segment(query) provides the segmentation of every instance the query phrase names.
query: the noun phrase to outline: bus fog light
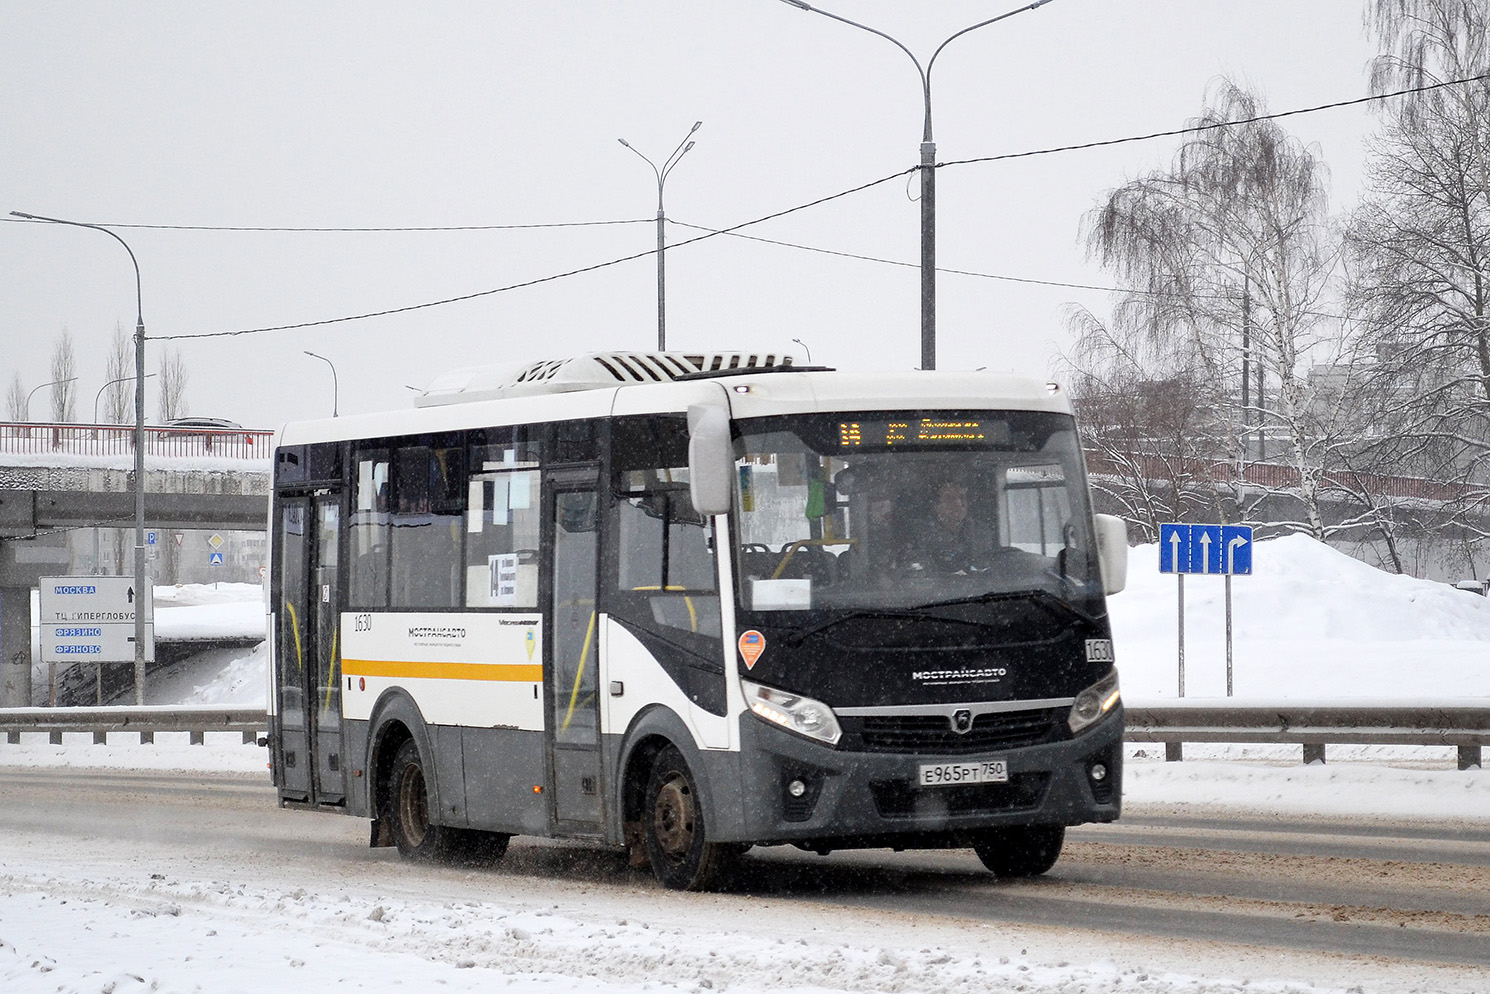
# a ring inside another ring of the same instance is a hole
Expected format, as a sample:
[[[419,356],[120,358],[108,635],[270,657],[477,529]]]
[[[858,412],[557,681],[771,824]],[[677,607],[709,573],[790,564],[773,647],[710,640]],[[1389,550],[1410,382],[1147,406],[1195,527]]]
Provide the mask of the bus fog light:
[[[1090,769],[1089,774],[1092,780],[1099,783],[1107,779],[1108,773],[1106,765],[1099,762],[1092,765]]]
[[[795,798],[799,798],[805,795],[807,788],[805,783],[799,779],[795,779],[788,784],[787,790],[790,795]]]

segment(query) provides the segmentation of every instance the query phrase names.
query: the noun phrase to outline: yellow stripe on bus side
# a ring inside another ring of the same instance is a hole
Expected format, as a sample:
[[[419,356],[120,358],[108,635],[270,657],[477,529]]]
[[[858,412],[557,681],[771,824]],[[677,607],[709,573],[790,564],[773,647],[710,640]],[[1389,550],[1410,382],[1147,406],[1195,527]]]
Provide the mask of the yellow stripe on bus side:
[[[536,664],[452,663],[352,659],[346,657],[342,662],[343,675],[354,676],[419,678],[541,683],[543,666]]]

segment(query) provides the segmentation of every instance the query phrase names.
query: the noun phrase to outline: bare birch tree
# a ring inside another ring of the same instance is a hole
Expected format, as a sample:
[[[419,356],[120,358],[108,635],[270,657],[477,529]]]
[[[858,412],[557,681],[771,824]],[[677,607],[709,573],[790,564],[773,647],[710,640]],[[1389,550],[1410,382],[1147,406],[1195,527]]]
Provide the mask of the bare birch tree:
[[[166,347],[161,356],[158,377],[158,415],[161,423],[185,416],[187,412],[187,404],[185,394],[188,378],[184,362],[179,352]]]
[[[1059,361],[1060,376],[1071,392],[1086,453],[1091,485],[1101,510],[1119,514],[1136,528],[1136,540],[1157,542],[1159,525],[1165,522],[1216,519],[1218,488],[1209,470],[1217,453],[1230,450],[1225,424],[1214,415],[1224,400],[1190,353],[1156,348],[1152,342],[1118,334],[1083,307],[1067,312],[1067,323],[1076,336],[1076,347]]]
[[[67,423],[75,420],[76,397],[76,360],[70,332],[64,327],[55,344],[50,361],[51,379],[51,420],[55,423]]]
[[[1290,489],[1301,501],[1302,519],[1285,523],[1322,539],[1327,532],[1318,494],[1322,468],[1311,445],[1306,367],[1309,358],[1334,360],[1330,347],[1339,330],[1318,318],[1317,306],[1329,283],[1334,259],[1326,212],[1326,169],[1313,153],[1272,122],[1255,120],[1263,111],[1261,101],[1246,89],[1224,80],[1214,87],[1202,116],[1190,123],[1201,130],[1183,143],[1170,168],[1143,176],[1113,191],[1084,221],[1088,252],[1131,288],[1116,310],[1115,332],[1128,342],[1143,342],[1183,356],[1189,370],[1222,389],[1227,400],[1214,411],[1231,449],[1216,456],[1244,462],[1246,436],[1259,429],[1281,439],[1295,478]],[[1250,362],[1261,363],[1274,387],[1271,405],[1242,405],[1235,388],[1241,386],[1242,329],[1250,328]]]
[[[1375,445],[1377,460],[1438,481],[1461,484],[1451,501],[1459,510],[1438,525],[1472,574],[1476,552],[1486,544],[1490,499],[1484,484],[1490,483],[1490,85],[1481,81],[1425,91],[1384,106],[1384,129],[1371,148],[1369,190],[1347,229],[1350,258],[1349,301],[1376,356],[1373,394],[1389,399]],[[1490,72],[1490,7],[1482,0],[1369,0],[1366,21],[1384,50],[1372,65],[1372,85],[1377,91],[1447,82]]]
[[[27,420],[26,403],[28,392],[24,385],[19,372],[15,372],[8,388],[6,400],[7,419],[13,422],[23,422]]]
[[[133,421],[133,346],[130,334],[117,322],[107,358],[104,415],[109,424],[123,424]]]

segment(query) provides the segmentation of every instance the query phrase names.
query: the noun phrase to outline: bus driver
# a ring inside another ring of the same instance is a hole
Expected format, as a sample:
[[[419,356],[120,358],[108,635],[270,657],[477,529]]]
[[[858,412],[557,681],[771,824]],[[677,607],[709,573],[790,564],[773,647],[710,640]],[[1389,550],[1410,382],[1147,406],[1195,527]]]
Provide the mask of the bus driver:
[[[976,572],[989,569],[994,547],[992,534],[985,524],[969,515],[968,485],[960,480],[945,480],[938,487],[929,519],[922,530],[912,556],[913,568],[928,569],[939,572]]]

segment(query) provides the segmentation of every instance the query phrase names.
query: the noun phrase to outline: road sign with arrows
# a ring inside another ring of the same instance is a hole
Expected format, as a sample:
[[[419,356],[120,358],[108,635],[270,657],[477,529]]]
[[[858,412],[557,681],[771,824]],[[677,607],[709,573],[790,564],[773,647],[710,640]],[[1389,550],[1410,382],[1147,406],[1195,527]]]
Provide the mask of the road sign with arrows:
[[[1252,571],[1253,530],[1250,526],[1209,524],[1161,524],[1160,529],[1160,573],[1224,575],[1250,575]]]

